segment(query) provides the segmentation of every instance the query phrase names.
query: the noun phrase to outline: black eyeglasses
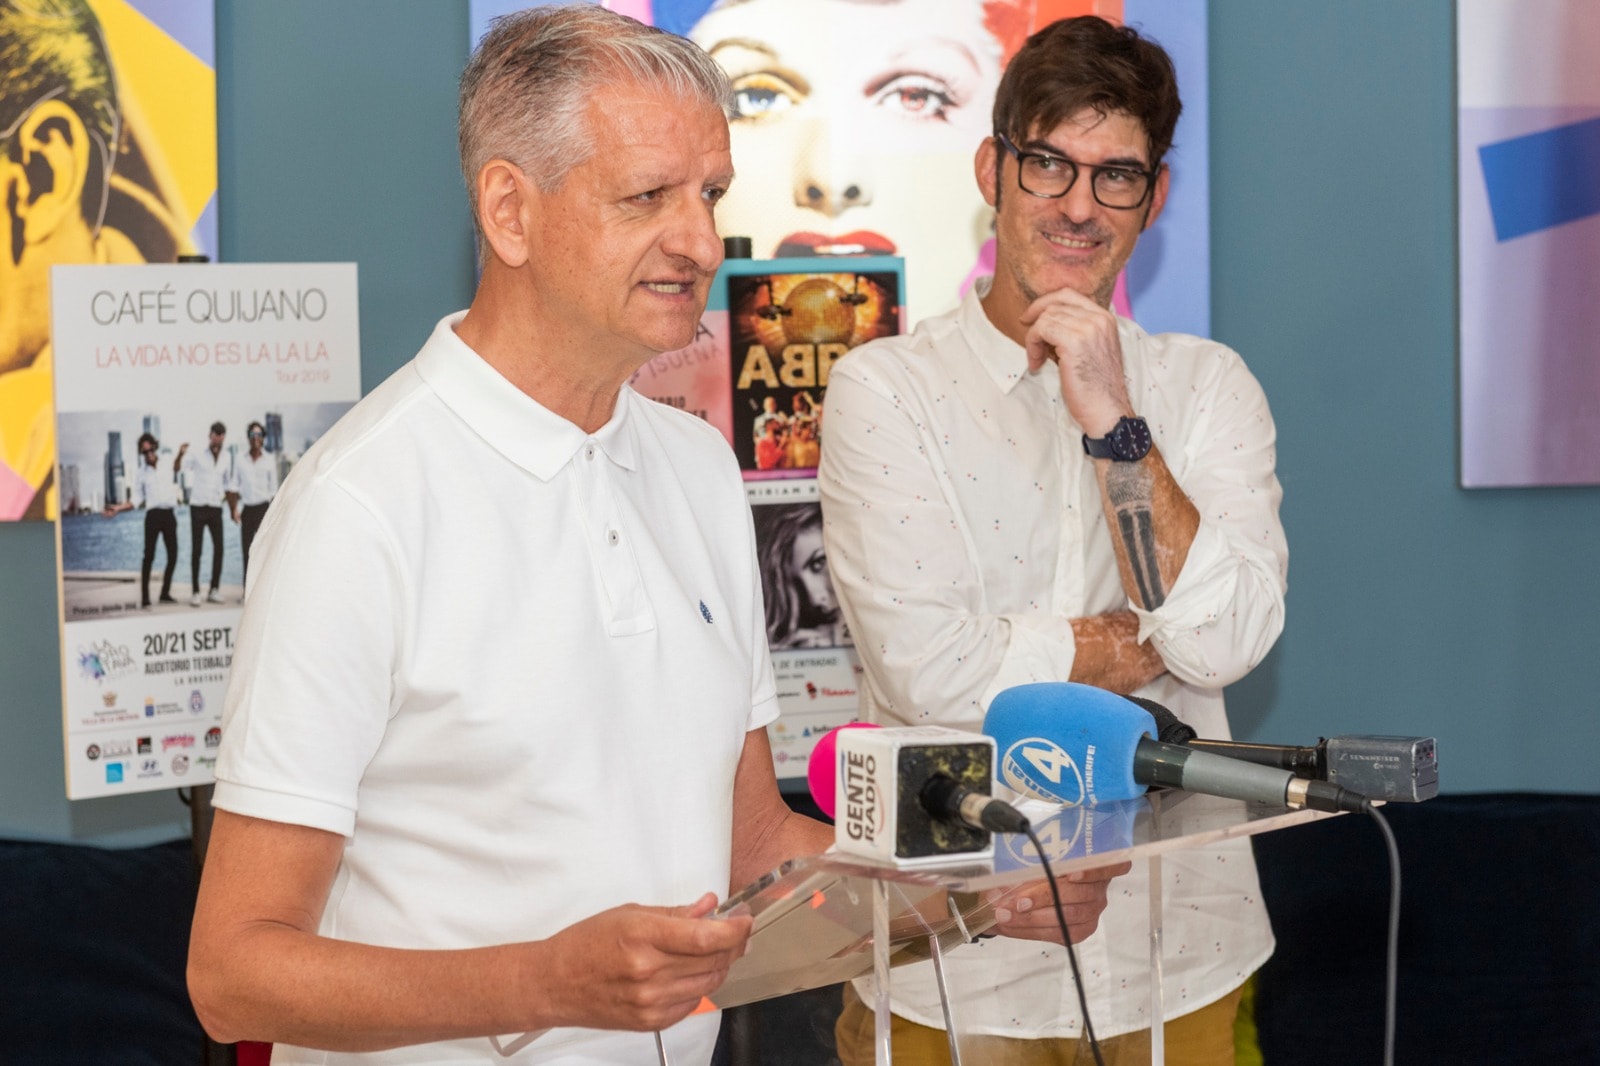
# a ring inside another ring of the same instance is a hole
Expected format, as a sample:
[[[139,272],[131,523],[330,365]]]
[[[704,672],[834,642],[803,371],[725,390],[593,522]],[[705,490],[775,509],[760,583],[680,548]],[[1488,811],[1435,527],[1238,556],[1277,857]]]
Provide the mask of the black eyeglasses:
[[[995,138],[1018,162],[1018,185],[1024,191],[1037,197],[1053,199],[1062,197],[1073,187],[1082,169],[1090,172],[1093,198],[1104,207],[1119,210],[1135,209],[1143,205],[1150,193],[1157,171],[1121,165],[1103,165],[1081,164],[1054,153],[1022,151],[1003,134],[996,132]]]

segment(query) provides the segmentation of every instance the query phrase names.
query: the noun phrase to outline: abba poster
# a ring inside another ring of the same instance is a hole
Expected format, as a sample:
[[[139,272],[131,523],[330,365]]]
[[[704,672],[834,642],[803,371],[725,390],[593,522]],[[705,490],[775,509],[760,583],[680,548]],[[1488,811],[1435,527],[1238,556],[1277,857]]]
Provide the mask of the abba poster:
[[[822,733],[857,718],[860,667],[827,567],[816,469],[826,437],[822,409],[832,365],[858,344],[905,331],[904,264],[896,257],[865,257],[725,261],[713,284],[699,335],[686,348],[660,355],[638,371],[630,383],[641,394],[699,415],[722,431],[739,460],[752,510],[771,651],[782,716],[768,729],[778,778],[804,778],[811,750]]]
[[[220,713],[247,573],[249,543],[282,480],[316,439],[360,397],[356,269],[354,264],[57,266],[52,273],[60,501],[59,558],[68,797],[73,799],[209,783],[220,736]]]

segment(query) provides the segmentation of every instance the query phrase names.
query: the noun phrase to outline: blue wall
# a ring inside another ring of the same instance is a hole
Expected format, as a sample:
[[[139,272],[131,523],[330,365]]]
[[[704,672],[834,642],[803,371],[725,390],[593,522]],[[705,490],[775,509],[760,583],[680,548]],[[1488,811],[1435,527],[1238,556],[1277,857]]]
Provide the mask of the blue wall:
[[[1589,678],[1600,651],[1600,569],[1589,560],[1600,524],[1600,489],[1464,492],[1457,477],[1453,6],[1446,0],[1356,0],[1336,5],[1227,0],[1211,11],[1214,334],[1242,351],[1264,384],[1277,416],[1291,558],[1289,627],[1272,657],[1229,695],[1238,732],[1255,740],[1306,741],[1324,733],[1379,732],[1438,735],[1445,791],[1600,791],[1595,772],[1552,753],[1600,748],[1600,719]],[[223,257],[229,261],[354,260],[360,264],[363,383],[368,389],[408,358],[437,318],[471,298],[472,255],[453,141],[454,85],[466,55],[466,0],[218,0],[218,45]],[[171,793],[67,803],[63,783],[51,529],[31,524],[0,529],[0,836],[120,845],[182,836],[188,816]]]
[[[1254,738],[1288,742],[1334,731],[1438,735],[1445,791],[1598,791],[1600,775],[1583,760],[1556,757],[1600,745],[1600,701],[1593,679],[1600,648],[1599,488],[1463,491],[1458,480],[1454,25],[1448,0],[1285,4],[1264,0],[1229,0],[1211,5],[1214,333],[1243,353],[1270,396],[1280,433],[1279,463],[1291,556],[1288,628],[1268,663],[1237,688],[1235,724]]]

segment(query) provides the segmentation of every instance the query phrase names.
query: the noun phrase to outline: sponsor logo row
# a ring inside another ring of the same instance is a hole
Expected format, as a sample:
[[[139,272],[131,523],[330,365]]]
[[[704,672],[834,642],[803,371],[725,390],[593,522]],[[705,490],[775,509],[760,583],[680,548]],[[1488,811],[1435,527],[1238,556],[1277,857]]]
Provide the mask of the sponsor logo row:
[[[85,754],[89,761],[103,764],[106,784],[118,784],[126,780],[159,778],[167,776],[184,777],[194,765],[210,770],[216,762],[215,750],[220,745],[221,729],[213,726],[199,738],[193,733],[174,733],[136,737],[131,739],[107,739],[87,744]]]

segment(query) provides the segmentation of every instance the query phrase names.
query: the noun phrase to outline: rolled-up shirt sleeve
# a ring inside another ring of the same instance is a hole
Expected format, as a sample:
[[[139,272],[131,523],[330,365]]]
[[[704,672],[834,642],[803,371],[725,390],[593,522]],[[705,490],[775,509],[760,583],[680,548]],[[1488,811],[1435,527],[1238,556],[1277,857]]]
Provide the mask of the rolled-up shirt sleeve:
[[[1129,603],[1139,620],[1139,640],[1152,640],[1173,676],[1202,688],[1219,689],[1240,679],[1263,660],[1283,629],[1288,553],[1279,511],[1283,491],[1275,474],[1275,428],[1264,392],[1235,352],[1216,344],[1196,359],[1214,364],[1195,386],[1195,423],[1181,434],[1164,433],[1160,424],[1151,427],[1171,471],[1199,512],[1200,524],[1181,571],[1165,601],[1153,612]]]
[[[1175,681],[1216,691],[1243,676],[1267,654],[1283,628],[1288,549],[1278,514],[1282,493],[1274,471],[1276,434],[1265,395],[1236,352],[1207,339],[1178,335],[1152,337],[1127,320],[1121,326],[1131,394],[1175,478],[1199,511],[1200,526],[1165,602],[1153,612],[1136,608],[1122,588],[1093,463],[1086,456],[1052,374],[1028,374],[1020,347],[988,330],[976,311],[932,329],[859,348],[834,367],[825,402],[825,440],[819,475],[829,567],[865,673],[863,713],[900,722],[976,728],[995,693],[1014,685],[1070,678],[1077,651],[1071,620],[1131,608]]]

